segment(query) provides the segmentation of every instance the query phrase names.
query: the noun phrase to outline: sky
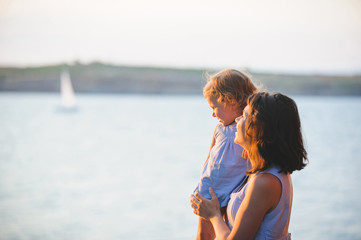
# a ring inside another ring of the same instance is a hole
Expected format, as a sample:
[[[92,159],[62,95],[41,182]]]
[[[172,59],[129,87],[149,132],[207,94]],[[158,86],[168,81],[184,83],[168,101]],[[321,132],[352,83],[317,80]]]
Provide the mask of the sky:
[[[183,68],[247,68],[255,71],[332,74],[361,74],[361,0],[182,0],[96,0],[0,0],[0,66],[33,66],[49,64],[80,62],[87,63],[94,61],[125,65],[178,67]]]

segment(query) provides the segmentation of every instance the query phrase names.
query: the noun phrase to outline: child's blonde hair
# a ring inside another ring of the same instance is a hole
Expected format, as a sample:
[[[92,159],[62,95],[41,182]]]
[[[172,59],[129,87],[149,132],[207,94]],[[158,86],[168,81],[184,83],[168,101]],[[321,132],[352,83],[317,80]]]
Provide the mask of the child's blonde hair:
[[[225,69],[209,77],[207,82],[203,89],[203,94],[207,99],[211,97],[215,99],[219,102],[225,104],[230,104],[232,105],[237,104],[239,108],[241,114],[243,110],[247,103],[247,98],[258,90],[251,80],[247,75],[237,70],[233,69]]]

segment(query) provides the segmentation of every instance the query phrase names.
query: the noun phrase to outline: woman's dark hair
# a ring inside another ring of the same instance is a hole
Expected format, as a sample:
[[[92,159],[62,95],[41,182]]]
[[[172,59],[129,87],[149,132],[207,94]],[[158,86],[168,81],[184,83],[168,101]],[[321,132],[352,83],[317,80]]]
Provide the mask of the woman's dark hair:
[[[278,166],[283,173],[291,173],[296,170],[300,170],[304,168],[308,162],[307,157],[307,153],[304,147],[299,115],[296,103],[291,98],[279,93],[271,94],[264,92],[260,92],[254,94],[249,97],[247,102],[250,109],[250,114],[247,118],[245,128],[246,136],[250,141],[250,149],[248,151],[253,163],[251,168],[247,173],[256,173],[264,170],[272,166]]]

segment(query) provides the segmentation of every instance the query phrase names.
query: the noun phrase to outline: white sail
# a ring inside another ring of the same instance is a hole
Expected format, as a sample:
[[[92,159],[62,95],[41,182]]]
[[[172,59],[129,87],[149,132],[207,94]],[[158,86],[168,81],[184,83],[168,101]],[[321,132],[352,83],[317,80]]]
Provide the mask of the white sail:
[[[68,71],[62,71],[61,76],[61,96],[62,106],[65,108],[69,109],[74,108],[76,107],[76,103],[75,96],[69,73]]]

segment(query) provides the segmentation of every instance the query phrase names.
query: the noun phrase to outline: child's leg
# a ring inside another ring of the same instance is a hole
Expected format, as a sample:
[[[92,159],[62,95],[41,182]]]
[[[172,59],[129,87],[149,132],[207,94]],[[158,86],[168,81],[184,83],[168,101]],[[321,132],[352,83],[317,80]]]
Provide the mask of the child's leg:
[[[227,205],[226,207],[222,207],[220,208],[221,212],[224,222],[228,225],[227,209]]]
[[[198,230],[196,240],[214,240],[216,236],[212,225],[210,221],[199,217],[198,228]]]
[[[200,217],[199,218],[198,229],[197,236],[196,240],[214,240],[216,236],[214,229],[210,221],[207,220]],[[226,207],[222,207],[220,210],[224,220],[228,226],[228,219],[226,213]]]

